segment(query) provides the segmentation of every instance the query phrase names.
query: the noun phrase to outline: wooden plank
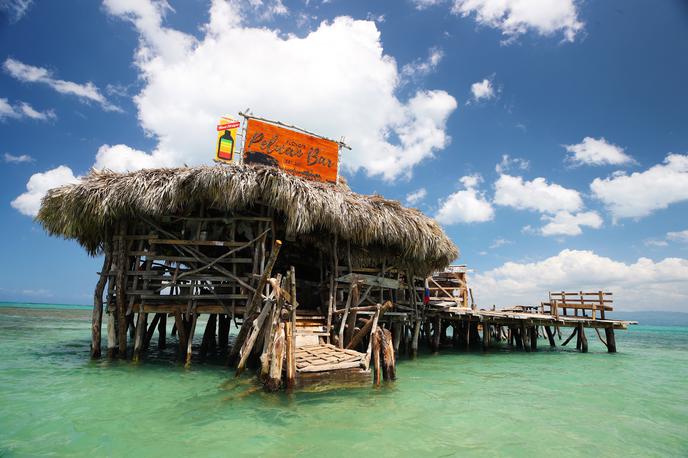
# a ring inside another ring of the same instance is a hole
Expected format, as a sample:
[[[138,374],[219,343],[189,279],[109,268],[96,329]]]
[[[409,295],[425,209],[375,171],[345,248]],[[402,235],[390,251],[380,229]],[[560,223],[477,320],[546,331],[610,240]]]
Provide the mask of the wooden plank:
[[[354,273],[350,273],[335,279],[339,282],[346,283],[350,283],[358,281],[362,284],[366,285],[392,289],[399,289],[401,283],[397,280],[379,276]]]

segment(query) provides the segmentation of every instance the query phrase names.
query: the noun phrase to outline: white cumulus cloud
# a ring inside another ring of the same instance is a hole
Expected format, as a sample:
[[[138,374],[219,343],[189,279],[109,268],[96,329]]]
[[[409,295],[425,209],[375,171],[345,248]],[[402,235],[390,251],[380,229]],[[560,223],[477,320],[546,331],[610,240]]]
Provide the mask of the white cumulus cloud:
[[[402,76],[413,79],[415,79],[426,76],[436,70],[444,55],[444,53],[441,49],[434,47],[429,50],[427,59],[417,59],[410,63],[403,66],[401,72]]]
[[[541,219],[547,223],[540,229],[540,233],[545,236],[574,236],[582,234],[582,226],[586,226],[594,229],[598,229],[603,225],[603,220],[597,212],[591,211],[575,213],[571,213],[567,211],[558,211],[554,216],[547,215],[543,215]]]
[[[485,198],[484,193],[476,189],[482,180],[481,175],[469,175],[461,178],[460,181],[465,188],[448,196],[441,204],[440,208],[434,217],[439,222],[446,225],[450,225],[460,223],[473,223],[491,221],[494,217],[494,210],[490,202]]]
[[[626,218],[642,218],[657,210],[666,208],[672,204],[688,200],[688,155],[674,154],[669,154],[665,159],[662,164],[658,164],[642,172],[635,172],[630,175],[620,172],[603,179],[597,178],[591,183],[590,187],[595,197],[602,201],[611,213],[615,220]]]
[[[579,20],[576,1],[572,0],[454,0],[452,11],[456,14],[464,16],[474,16],[476,21],[480,24],[499,29],[506,38],[506,42],[511,42],[519,36],[529,31],[534,31],[543,36],[550,36],[556,33],[562,33],[566,41],[572,42],[585,25]]]
[[[274,30],[246,26],[242,18],[253,13],[252,8],[243,3],[214,0],[211,4],[209,22],[203,28],[203,35],[199,40],[163,25],[166,3],[140,1],[107,0],[105,6],[109,13],[132,22],[142,39],[134,60],[145,87],[134,97],[142,127],[158,139],[158,145],[151,152],[99,152],[99,166],[114,168],[149,166],[153,164],[174,165],[207,163],[211,161],[214,141],[214,126],[219,115],[232,114],[249,107],[255,114],[297,125],[333,138],[345,137],[354,150],[341,152],[343,169],[352,172],[361,170],[388,180],[410,176],[414,167],[448,145],[450,139],[445,128],[448,117],[457,107],[456,99],[443,90],[419,90],[407,100],[400,100],[396,94],[402,78],[394,58],[384,53],[379,30],[374,22],[342,17],[323,23],[314,31],[302,37],[285,36]]]
[[[585,137],[581,143],[570,145],[564,145],[567,152],[571,153],[567,159],[576,165],[592,165],[596,166],[603,165],[621,165],[635,162],[633,158],[626,153],[622,147],[609,143],[603,137],[598,139],[589,137]]]
[[[688,230],[682,230],[684,231],[668,232],[667,235],[667,240],[673,241],[677,241],[683,243],[688,243]]]
[[[591,251],[565,249],[556,255],[536,262],[508,262],[499,267],[474,275],[471,279],[473,289],[478,305],[483,308],[492,305],[505,306],[517,304],[536,304],[547,299],[548,291],[579,290],[597,291],[602,290],[614,292],[614,310],[668,310],[685,311],[688,300],[688,260],[681,258],[665,258],[661,262],[642,257],[631,263],[614,260]]]
[[[23,214],[29,216],[35,216],[38,212],[43,197],[49,189],[70,183],[76,182],[78,179],[69,167],[62,165],[56,168],[40,173],[33,174],[26,185],[27,191],[20,195],[11,202],[11,206]]]
[[[81,84],[69,81],[54,78],[51,72],[45,68],[29,65],[12,58],[8,58],[4,61],[3,68],[11,77],[23,82],[45,84],[60,93],[75,96],[82,101],[93,102],[98,103],[101,107],[107,111],[121,111],[121,109],[109,102],[92,82]]]
[[[548,183],[545,178],[541,177],[528,181],[519,176],[513,176],[502,173],[495,183],[495,192],[494,203],[501,206],[506,206],[521,210],[531,210],[546,213],[554,214],[560,211],[574,212],[583,208],[583,202],[579,192],[554,183]]]
[[[491,99],[495,97],[495,91],[494,87],[492,83],[489,79],[483,79],[482,81],[476,82],[471,85],[471,92],[473,101],[478,102],[483,100],[487,100]]]
[[[407,205],[414,205],[424,200],[427,195],[427,190],[424,188],[420,188],[406,195],[406,201]]]
[[[507,154],[503,154],[500,162],[495,166],[495,170],[497,173],[502,174],[512,169],[524,170],[528,170],[530,166],[530,162],[523,158],[514,157],[514,158]]]

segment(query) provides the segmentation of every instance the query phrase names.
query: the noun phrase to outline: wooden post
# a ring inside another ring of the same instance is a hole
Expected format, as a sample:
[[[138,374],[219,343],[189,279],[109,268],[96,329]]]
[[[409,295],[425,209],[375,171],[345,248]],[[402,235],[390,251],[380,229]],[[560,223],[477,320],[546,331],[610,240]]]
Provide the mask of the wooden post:
[[[369,342],[365,358],[364,367],[365,371],[369,369],[372,346],[374,341],[374,336],[376,332],[377,328],[378,321],[382,313],[379,303],[377,306],[377,310],[372,320],[367,323],[371,323]],[[362,328],[360,332],[361,332],[365,329],[367,325]],[[356,337],[355,335],[353,340],[352,338],[352,343]]]
[[[231,351],[228,359],[229,364],[233,364],[236,359],[243,344],[252,325],[254,312],[262,301],[262,293],[270,277],[273,268],[278,256],[282,243],[280,240],[275,240],[268,262],[263,271],[257,285],[256,290],[246,308],[244,315],[244,320]]]
[[[218,334],[218,345],[220,352],[226,351],[227,350],[229,334],[230,330],[230,324],[231,324],[229,315],[225,314],[219,315]]]
[[[393,347],[392,334],[388,329],[382,329],[381,341],[382,367],[382,371],[384,380],[396,380],[395,352]]]
[[[270,350],[270,364],[268,378],[265,385],[268,391],[277,391],[281,385],[282,371],[285,352],[285,338],[284,323],[279,322],[277,326],[277,330],[274,334],[272,344]]]
[[[158,325],[158,332],[159,336],[158,341],[158,350],[162,350],[166,348],[166,340],[167,318],[167,313],[160,313],[160,319]]]
[[[573,329],[572,333],[562,344],[562,346],[566,346],[572,338],[578,334],[578,327],[577,327]]]
[[[531,351],[537,351],[537,347],[538,331],[536,326],[532,326],[531,328],[530,326],[530,341]]]
[[[420,319],[416,318],[414,325],[412,338],[411,345],[411,355],[410,355],[412,359],[416,357],[418,352],[418,346],[419,338],[421,323]]]
[[[545,326],[545,330],[549,341],[550,347],[556,347],[556,345],[553,332],[550,326]]]
[[[127,335],[128,323],[126,313],[126,275],[128,268],[127,256],[126,252],[127,244],[124,238],[127,233],[127,225],[124,221],[120,222],[118,234],[119,235],[118,248],[118,259],[116,283],[116,296],[118,320],[119,329],[118,330],[118,343],[119,347],[118,356],[125,360],[127,356]]]
[[[374,385],[379,386],[381,382],[381,368],[380,359],[381,339],[379,329],[374,328],[370,338],[371,340],[373,362],[374,362],[373,368],[374,376]]]
[[[138,316],[135,332],[134,348],[133,359],[134,362],[138,362],[140,359],[140,354],[143,344],[147,328],[147,314],[140,310]]]
[[[345,331],[354,293],[355,289],[357,291],[358,285],[355,278],[352,279],[349,289],[346,303],[344,313],[341,319],[339,332],[338,333],[338,344],[339,348],[344,348],[344,337]]]
[[[91,358],[100,358],[101,354],[101,337],[103,306],[103,294],[106,283],[108,280],[111,261],[110,243],[107,239],[104,244],[104,259],[99,278],[94,293],[94,301],[92,315],[92,331],[91,354]]]
[[[284,323],[285,337],[286,363],[286,386],[288,389],[293,387],[295,383],[296,368],[295,363],[295,346],[292,323],[290,319]]]
[[[490,325],[486,322],[483,322],[483,331],[482,346],[483,350],[487,350],[489,348],[491,339],[490,329]]]
[[[200,349],[200,356],[205,357],[209,349],[216,348],[216,338],[217,318],[217,314],[210,314],[208,318],[204,332],[202,341]]]
[[[607,345],[608,352],[611,353],[616,353],[617,351],[616,347],[614,331],[613,327],[605,327],[605,333]]]
[[[400,345],[403,329],[403,323],[395,321],[392,325],[393,348],[395,353],[399,352]]]
[[[186,357],[185,366],[188,367],[191,365],[193,339],[195,331],[197,320],[198,314],[193,311],[192,314],[190,326],[187,340]]]
[[[587,338],[585,334],[583,324],[579,324],[579,331],[578,333],[580,337],[581,345],[581,350],[584,354],[588,352],[588,343]]]
[[[434,329],[434,333],[432,337],[431,346],[431,351],[434,353],[440,352],[439,351],[441,341],[441,337],[443,329],[442,328],[442,321],[439,315],[435,319],[433,325]]]
[[[176,309],[174,312],[175,324],[177,330],[179,346],[179,354],[181,355],[185,353],[186,347],[186,327],[183,321],[180,309]]]
[[[522,341],[523,348],[526,352],[530,352],[531,350],[531,346],[530,339],[533,337],[529,335],[529,329],[526,325],[524,321],[523,320],[520,324],[520,330]]]
[[[156,313],[153,319],[146,332],[141,350],[145,352],[149,347],[151,340],[156,328],[159,324],[161,317],[163,317],[166,315],[163,313]]]

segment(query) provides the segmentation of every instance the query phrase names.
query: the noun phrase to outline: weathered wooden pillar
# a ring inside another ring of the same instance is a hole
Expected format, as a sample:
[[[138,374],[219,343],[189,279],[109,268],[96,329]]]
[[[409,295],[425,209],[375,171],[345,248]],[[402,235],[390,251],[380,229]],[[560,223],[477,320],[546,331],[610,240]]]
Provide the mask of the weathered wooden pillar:
[[[156,313],[146,332],[145,331],[145,335],[143,345],[141,351],[145,352],[149,347],[151,341],[156,329],[159,325],[160,319],[166,315],[162,313]]]
[[[201,357],[205,357],[209,349],[213,349],[216,348],[216,338],[217,318],[217,314],[210,314],[207,321],[200,349],[200,353]]]
[[[270,357],[270,361],[268,377],[265,386],[268,391],[277,391],[281,385],[282,371],[285,352],[285,336],[284,323],[278,323],[276,331],[274,333],[269,353]]]
[[[147,318],[147,314],[142,311],[139,311],[135,334],[134,346],[133,359],[134,362],[138,362],[140,359],[140,353],[143,346],[144,337],[146,333],[147,324],[146,322]]]
[[[615,339],[614,329],[611,327],[606,327],[605,330],[606,339],[608,352],[611,353],[615,353],[617,352]]]
[[[186,327],[182,318],[181,311],[177,309],[174,313],[175,322],[175,326],[177,331],[179,348],[179,354],[184,355],[185,353],[187,341],[186,340],[187,333],[186,332]]]
[[[414,324],[412,339],[411,344],[411,351],[410,358],[416,358],[418,351],[418,345],[421,323],[421,319],[417,318]]]
[[[126,313],[126,291],[128,264],[127,259],[127,244],[125,239],[127,232],[127,223],[124,221],[119,224],[118,239],[118,253],[117,257],[118,261],[117,267],[116,290],[116,296],[118,320],[118,341],[119,349],[118,356],[123,359],[127,359],[127,332],[129,325]]]
[[[188,368],[191,364],[193,339],[197,322],[198,314],[192,311],[192,315],[188,335],[187,341],[186,354],[185,364]]]
[[[588,343],[587,338],[585,334],[583,324],[579,324],[579,330],[578,334],[580,338],[581,346],[581,352],[586,353],[588,352]]]
[[[103,293],[108,277],[111,260],[110,245],[108,240],[104,241],[104,259],[100,274],[94,293],[94,301],[92,315],[92,331],[91,354],[91,358],[100,358],[101,354],[101,337],[103,306]]]
[[[556,345],[553,332],[550,326],[545,326],[545,330],[549,341],[550,347],[556,347]]]
[[[483,350],[487,350],[489,348],[490,344],[490,325],[484,322],[483,325],[483,331],[482,346]]]
[[[382,368],[383,380],[392,380],[392,381],[396,379],[396,373],[395,352],[393,346],[392,334],[389,330],[383,329],[381,339]]]
[[[479,325],[478,321],[471,321],[469,329],[470,337],[470,343],[473,348],[480,348],[481,344],[481,339],[479,331]]]
[[[439,352],[440,345],[443,328],[442,327],[442,321],[440,316],[436,316],[433,325],[433,331],[432,338],[429,338],[430,344],[430,348],[433,353]]]
[[[160,314],[160,319],[158,325],[158,332],[159,336],[158,341],[158,350],[162,350],[166,348],[166,338],[167,318],[167,314],[165,313]]]
[[[393,347],[395,353],[398,353],[399,351],[403,328],[403,323],[394,321],[392,324]]]
[[[374,385],[379,386],[381,382],[381,364],[380,360],[381,346],[381,331],[378,327],[378,329],[374,329],[370,337],[372,346],[373,367]]]
[[[531,351],[537,351],[538,330],[536,326],[532,326],[531,328],[530,326],[530,343]]]
[[[287,320],[284,324],[285,337],[286,367],[286,387],[289,389],[295,385],[296,368],[295,357],[295,342],[293,330],[293,325],[291,320]]]
[[[107,339],[107,354],[108,358],[113,358],[117,351],[117,337],[116,326],[115,324],[117,319],[115,310],[108,307]]]
[[[222,314],[219,315],[218,332],[218,345],[220,352],[226,351],[227,349],[230,329],[230,324],[231,324],[229,315]]]

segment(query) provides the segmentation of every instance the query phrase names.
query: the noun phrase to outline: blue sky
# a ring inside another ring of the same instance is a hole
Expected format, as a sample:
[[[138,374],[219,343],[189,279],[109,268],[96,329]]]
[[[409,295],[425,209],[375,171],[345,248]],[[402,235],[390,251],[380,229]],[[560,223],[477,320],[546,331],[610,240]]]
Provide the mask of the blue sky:
[[[48,237],[31,218],[45,189],[77,179],[94,166],[119,170],[211,162],[215,119],[245,109],[335,137],[345,136],[354,151],[343,153],[344,175],[355,192],[380,194],[408,203],[437,218],[460,248],[462,262],[473,268],[472,283],[480,305],[507,305],[541,300],[549,289],[612,289],[621,309],[685,310],[688,292],[688,6],[685,2],[509,0],[287,1],[241,1],[129,2],[123,0],[46,2],[0,0],[0,214],[2,218],[0,300],[89,303],[100,260],[89,258],[75,243]]]

